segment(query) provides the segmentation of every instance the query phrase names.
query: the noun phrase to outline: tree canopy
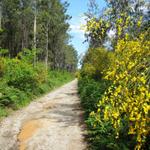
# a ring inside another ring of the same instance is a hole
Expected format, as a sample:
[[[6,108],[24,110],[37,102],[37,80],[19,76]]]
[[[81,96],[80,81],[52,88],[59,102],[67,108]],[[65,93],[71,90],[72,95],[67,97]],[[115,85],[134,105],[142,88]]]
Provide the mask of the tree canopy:
[[[59,0],[2,0],[0,4],[0,40],[0,48],[8,49],[8,56],[12,58],[13,57],[17,56],[17,54],[25,48],[32,50],[33,48],[35,51],[35,64],[37,60],[38,61],[44,61],[46,65],[54,69],[62,69],[69,68],[75,68],[77,65],[77,55],[74,48],[69,45],[69,41],[70,37],[68,33],[69,26],[68,21],[71,17],[66,14],[67,8],[69,4],[66,2],[63,3]],[[68,57],[73,58],[74,62],[69,63]],[[67,66],[63,65],[66,64]]]

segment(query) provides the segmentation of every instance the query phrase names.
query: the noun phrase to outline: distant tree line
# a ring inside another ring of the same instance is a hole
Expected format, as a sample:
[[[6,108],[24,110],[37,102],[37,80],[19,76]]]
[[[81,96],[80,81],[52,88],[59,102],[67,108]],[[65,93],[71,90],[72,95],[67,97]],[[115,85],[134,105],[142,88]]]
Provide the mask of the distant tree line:
[[[8,53],[7,55],[11,58],[15,57],[20,52],[24,49],[28,49],[33,50],[35,54],[34,62],[35,66],[38,61],[45,61],[46,68],[50,67],[53,69],[65,69],[71,71],[75,70],[77,66],[77,53],[73,47],[73,46],[69,44],[70,35],[68,33],[69,26],[68,21],[71,17],[66,14],[68,3],[66,2],[63,3],[59,0],[2,0],[0,3],[0,47],[1,51],[7,49]]]

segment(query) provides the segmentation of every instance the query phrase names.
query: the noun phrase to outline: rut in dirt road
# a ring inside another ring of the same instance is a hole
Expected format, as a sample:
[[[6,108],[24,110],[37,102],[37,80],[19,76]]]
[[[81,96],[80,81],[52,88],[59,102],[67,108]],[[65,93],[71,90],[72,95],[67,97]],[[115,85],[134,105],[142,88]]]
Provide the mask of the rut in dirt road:
[[[62,87],[50,93],[36,101],[32,102],[29,106],[23,109],[16,112],[12,115],[3,120],[0,124],[0,150],[83,150],[87,149],[86,147],[86,143],[84,140],[85,129],[82,118],[83,116],[83,111],[81,110],[79,98],[77,94],[77,80],[75,80]]]

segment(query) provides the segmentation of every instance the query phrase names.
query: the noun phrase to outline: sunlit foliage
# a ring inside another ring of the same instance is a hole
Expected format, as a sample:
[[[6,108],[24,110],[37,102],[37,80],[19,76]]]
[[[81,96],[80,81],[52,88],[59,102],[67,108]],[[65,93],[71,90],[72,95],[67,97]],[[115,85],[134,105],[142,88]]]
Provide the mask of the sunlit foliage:
[[[85,109],[88,110],[97,103],[97,107],[92,107],[93,110],[88,117],[87,122],[89,129],[90,142],[94,145],[90,146],[94,149],[112,149],[116,150],[123,149],[133,149],[137,150],[149,148],[148,143],[150,132],[149,124],[150,125],[150,77],[150,41],[147,39],[149,31],[148,27],[145,32],[142,30],[143,24],[143,17],[138,17],[133,22],[133,15],[130,16],[127,12],[118,13],[118,18],[115,18],[115,23],[114,21],[107,23],[105,20],[92,18],[88,21],[86,29],[90,38],[91,45],[84,59],[79,80],[79,92],[81,96],[82,103]],[[112,53],[104,47],[104,44],[107,39],[107,34],[112,26],[113,22],[113,27],[115,27],[115,42]],[[87,85],[84,81],[86,76],[88,79]],[[135,27],[137,33],[131,31]],[[104,88],[103,92],[98,87]],[[97,102],[97,98],[99,95],[99,102]],[[93,39],[97,42],[93,44]],[[81,87],[85,85],[85,90]],[[95,93],[95,101],[93,99]],[[89,100],[89,96],[93,100]],[[99,94],[96,93],[99,89]],[[97,47],[101,45],[101,48]],[[86,105],[89,101],[89,105]]]
[[[114,67],[110,67],[106,74],[105,79],[113,80],[113,84],[109,87],[107,91],[99,102],[98,105],[98,109],[96,114],[92,113],[91,112],[91,116],[95,115],[95,120],[98,124],[98,122],[107,121],[111,122],[112,126],[115,130],[116,138],[119,138],[120,134],[124,129],[124,132],[128,132],[129,135],[136,138],[136,143],[135,149],[139,149],[142,148],[142,144],[144,144],[149,133],[149,115],[150,107],[149,103],[150,99],[150,86],[149,88],[150,80],[150,53],[149,49],[150,45],[150,42],[147,41],[143,42],[143,36],[142,38],[135,41],[129,41],[125,42],[122,40],[119,41],[116,50],[116,57]]]

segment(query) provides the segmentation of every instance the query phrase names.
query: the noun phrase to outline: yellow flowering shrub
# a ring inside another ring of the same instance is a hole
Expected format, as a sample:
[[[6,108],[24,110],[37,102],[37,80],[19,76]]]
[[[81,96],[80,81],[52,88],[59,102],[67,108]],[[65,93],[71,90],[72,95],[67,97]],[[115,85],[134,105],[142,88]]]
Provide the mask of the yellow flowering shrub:
[[[143,41],[145,35],[141,35],[139,39],[132,41],[126,41],[122,39],[118,43],[116,47],[116,53],[115,51],[116,57],[115,62],[112,67],[110,67],[106,73],[105,79],[113,80],[113,84],[109,87],[107,91],[99,102],[98,105],[98,112],[91,115],[94,116],[97,123],[101,123],[103,121],[110,121],[116,133],[116,138],[119,138],[122,128],[127,128],[128,134],[132,136],[136,137],[136,143],[135,150],[142,149],[142,145],[146,142],[146,138],[150,133],[150,104],[149,106],[150,100],[150,41]]]
[[[107,32],[110,28],[110,23],[105,21],[106,20],[93,18],[92,19],[88,21],[86,26],[85,28],[85,32],[89,34],[91,38],[97,41],[101,44],[104,42]]]
[[[145,20],[141,17],[137,18],[138,22],[133,22],[132,18],[124,12],[118,15],[114,22],[104,20],[106,18],[100,19],[93,18],[87,22],[86,32],[90,38],[90,43],[92,48],[88,51],[87,55],[84,60],[81,72],[84,72],[87,76],[92,74],[96,74],[101,77],[98,81],[96,77],[96,82],[109,82],[108,86],[106,86],[104,92],[99,99],[100,99],[97,105],[97,111],[95,110],[91,112],[87,121],[90,131],[90,141],[93,145],[94,149],[111,149],[115,150],[126,149],[126,150],[133,149],[137,150],[150,148],[148,139],[150,135],[150,66],[150,41],[148,41],[149,33],[150,29],[147,29],[147,31],[142,30],[142,21]],[[112,43],[113,51],[114,49],[112,57],[105,54],[111,54],[110,51],[104,50],[96,47],[103,45],[107,41]],[[107,39],[108,35],[107,35],[112,28],[115,32],[114,35],[111,39]],[[131,29],[136,28],[137,33],[136,31],[133,35]],[[101,84],[102,88],[104,87],[104,84]],[[86,95],[90,95],[90,91],[89,93]],[[89,85],[87,82],[87,86]]]

